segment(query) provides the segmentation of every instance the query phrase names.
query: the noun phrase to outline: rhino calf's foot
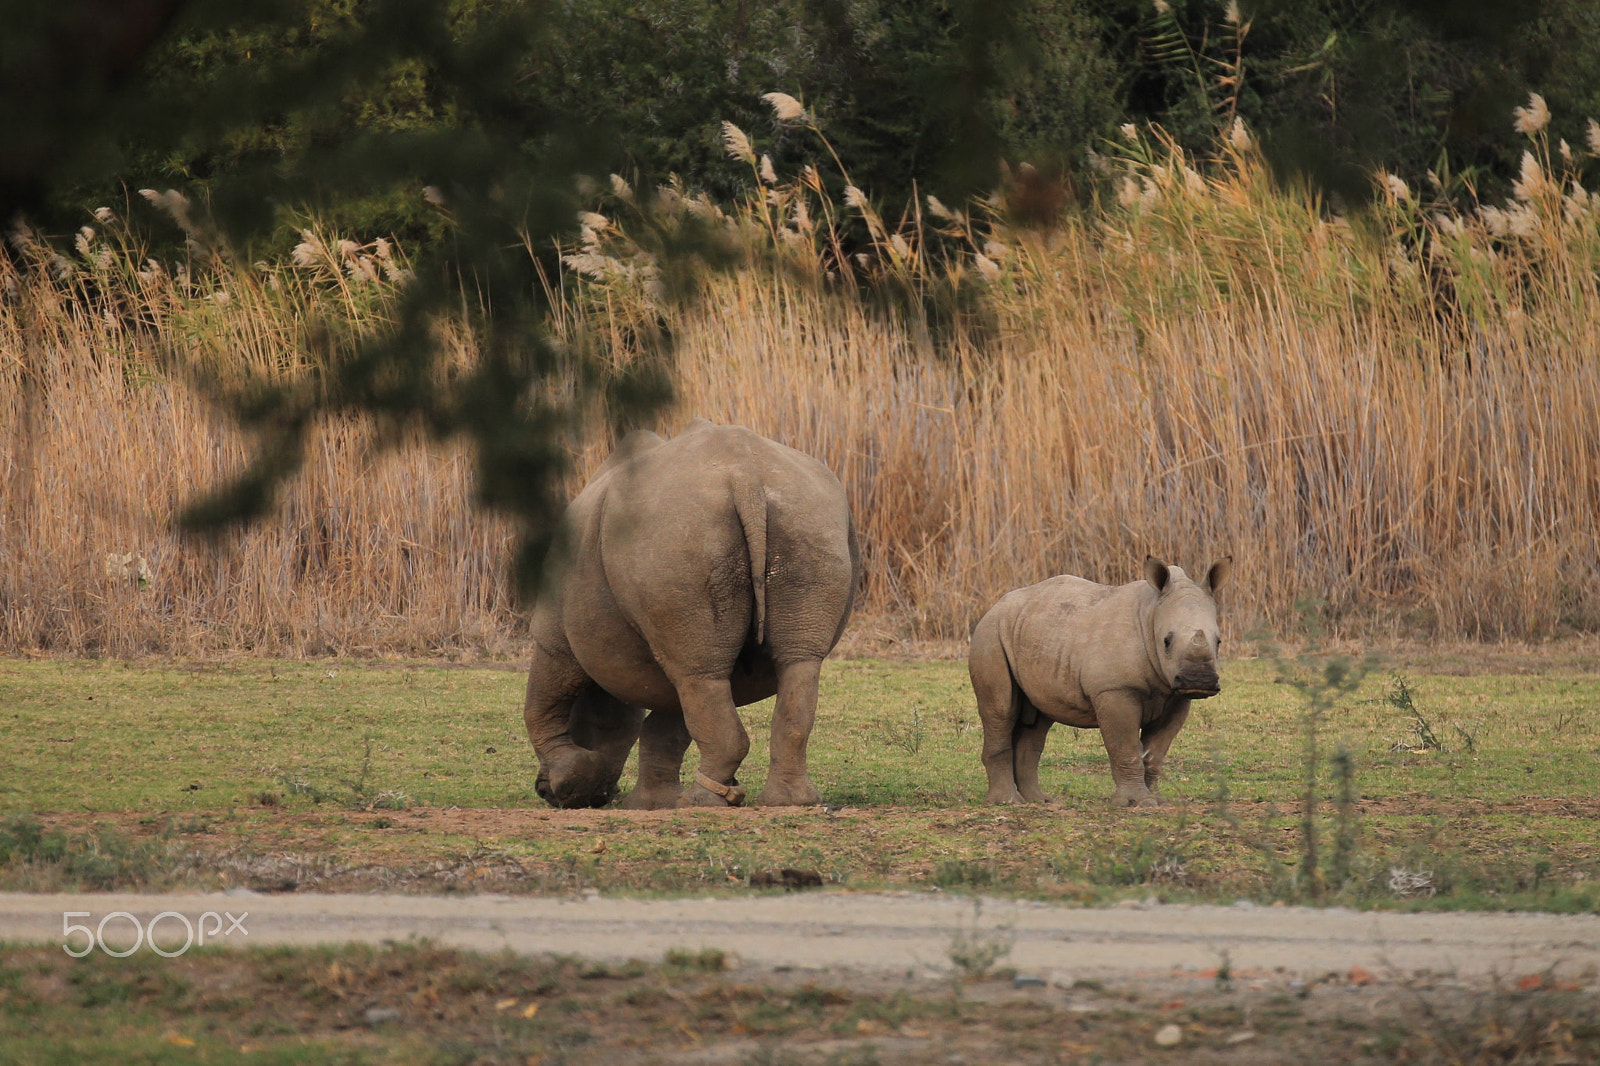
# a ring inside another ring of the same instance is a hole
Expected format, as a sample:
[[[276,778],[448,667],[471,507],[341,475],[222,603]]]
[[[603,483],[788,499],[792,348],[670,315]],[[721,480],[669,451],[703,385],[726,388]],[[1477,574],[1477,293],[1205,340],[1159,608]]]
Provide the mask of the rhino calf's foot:
[[[1149,793],[1126,793],[1118,791],[1110,798],[1109,805],[1115,808],[1142,807],[1152,807],[1162,805],[1164,801],[1157,795]]]

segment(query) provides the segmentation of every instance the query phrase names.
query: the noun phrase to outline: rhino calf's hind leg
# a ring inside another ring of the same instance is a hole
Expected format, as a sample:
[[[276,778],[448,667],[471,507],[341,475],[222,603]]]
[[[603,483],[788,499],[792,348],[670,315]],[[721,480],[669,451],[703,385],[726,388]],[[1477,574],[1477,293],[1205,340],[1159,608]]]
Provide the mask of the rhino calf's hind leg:
[[[683,760],[691,739],[681,713],[654,711],[645,720],[639,737],[639,769],[637,785],[617,806],[628,809],[662,809],[676,806],[682,794],[681,772]]]
[[[1051,803],[1052,799],[1041,790],[1038,777],[1040,761],[1046,738],[1053,721],[1024,702],[1013,737],[1014,773],[1017,790],[1023,800],[1032,803]]]
[[[737,714],[729,680],[724,679],[684,679],[675,681],[686,727],[700,751],[700,764],[693,783],[684,791],[678,802],[680,806],[740,806],[745,800],[745,790],[736,783],[735,774],[748,752],[749,738]]]
[[[981,623],[972,636],[973,652],[969,658],[969,671],[975,694],[983,735],[982,760],[988,776],[988,790],[984,802],[991,804],[1019,803],[1023,798],[1017,789],[1014,739],[1016,734],[1021,703],[1021,697],[994,629]]]
[[[756,803],[765,806],[804,806],[819,803],[820,796],[809,777],[807,769],[807,745],[815,720],[821,663],[816,659],[779,665],[776,703],[771,730],[771,756],[768,780]]]

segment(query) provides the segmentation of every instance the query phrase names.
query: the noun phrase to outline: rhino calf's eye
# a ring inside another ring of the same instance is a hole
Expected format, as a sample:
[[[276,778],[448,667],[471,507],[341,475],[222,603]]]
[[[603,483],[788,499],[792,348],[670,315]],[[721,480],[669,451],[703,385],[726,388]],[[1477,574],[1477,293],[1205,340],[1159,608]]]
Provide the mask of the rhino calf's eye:
[[[1170,649],[1172,642],[1172,637],[1169,633],[1164,639],[1164,645],[1165,649],[1170,651]]]

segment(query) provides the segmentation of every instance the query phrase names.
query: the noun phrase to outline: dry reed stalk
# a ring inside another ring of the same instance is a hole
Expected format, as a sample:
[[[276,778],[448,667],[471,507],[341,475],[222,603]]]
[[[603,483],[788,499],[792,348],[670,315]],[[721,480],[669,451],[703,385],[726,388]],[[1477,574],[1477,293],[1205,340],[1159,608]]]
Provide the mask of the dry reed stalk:
[[[1145,550],[1196,567],[1227,551],[1238,561],[1227,614],[1235,634],[1294,623],[1303,598],[1325,603],[1334,631],[1519,638],[1600,625],[1594,546],[1600,534],[1600,369],[1590,349],[1600,330],[1600,221],[1571,164],[1555,165],[1537,130],[1516,202],[1462,215],[1391,183],[1371,217],[1355,225],[1268,181],[1247,132],[1233,137],[1204,175],[1167,141],[1131,131],[1117,197],[1045,234],[1010,229],[984,205],[909,214],[893,228],[859,192],[834,205],[812,166],[787,185],[757,175],[757,199],[728,212],[669,188],[656,207],[712,220],[753,250],[752,267],[706,279],[704,299],[684,309],[667,305],[653,261],[628,243],[621,221],[595,216],[557,289],[556,333],[624,360],[644,356],[637,340],[671,326],[680,396],[663,429],[699,416],[743,424],[823,459],[846,483],[863,537],[867,627],[904,638],[955,642],[1001,592],[1064,571],[1115,583],[1133,578]],[[348,330],[381,328],[388,307],[377,247],[306,238],[301,267],[177,276],[143,267],[137,249],[86,236],[74,261],[27,242],[0,270],[0,457],[0,648],[65,653],[519,653],[519,620],[504,579],[510,531],[471,508],[469,463],[457,450],[421,445],[379,455],[360,421],[329,422],[276,518],[215,551],[177,540],[167,526],[174,509],[242,463],[245,445],[190,388],[165,370],[164,349],[219,374],[305,375],[318,359],[313,321]],[[575,487],[609,451],[599,437],[575,447]],[[864,300],[845,280],[861,279],[907,297],[895,305]],[[149,582],[128,562],[107,568],[107,555],[143,554]],[[637,199],[624,183],[614,205],[620,217]]]
[[[222,301],[162,272],[104,269],[59,280],[23,252],[0,280],[19,297],[0,308],[0,645],[11,652],[200,655],[227,651],[266,654],[519,654],[517,614],[504,577],[511,531],[471,506],[471,460],[458,449],[417,443],[393,453],[375,450],[368,427],[353,420],[330,422],[317,433],[301,476],[284,496],[277,518],[213,548],[176,536],[170,519],[195,494],[243,466],[247,444],[193,388],[165,370],[164,346],[181,347],[188,360],[228,375],[244,370],[282,376],[306,371],[306,323],[319,318],[361,325],[363,299],[374,313],[384,305],[377,293],[283,271],[266,278],[232,277]],[[149,580],[107,563],[110,554],[141,554],[148,562]]]
[[[804,214],[831,220],[821,232],[783,239],[766,255],[802,258],[804,270],[753,270],[712,280],[707,298],[673,318],[680,397],[673,425],[695,415],[744,424],[828,462],[849,488],[868,560],[864,610],[907,639],[956,641],[1003,591],[1064,571],[1114,583],[1133,578],[1145,550],[1197,566],[1232,551],[1242,577],[1229,595],[1234,631],[1293,625],[1303,599],[1323,603],[1336,631],[1444,634],[1474,638],[1530,637],[1600,624],[1593,546],[1600,533],[1600,372],[1589,349],[1600,323],[1600,222],[1574,174],[1550,181],[1549,149],[1525,167],[1522,200],[1496,213],[1426,215],[1411,190],[1396,191],[1361,229],[1269,181],[1248,137],[1238,137],[1206,178],[1159,136],[1156,148],[1126,163],[1132,194],[1042,236],[933,212],[969,250],[942,259],[903,253],[930,244],[918,221],[891,235],[856,189],[846,200],[862,216],[873,252],[844,261],[826,202]],[[852,271],[929,294],[941,279],[980,285],[999,325],[988,338],[953,329],[935,346],[925,314],[885,312],[819,281],[832,271]],[[819,187],[807,179],[773,190],[729,223],[757,241],[770,203],[804,203]],[[614,287],[579,299],[601,332],[627,294]]]

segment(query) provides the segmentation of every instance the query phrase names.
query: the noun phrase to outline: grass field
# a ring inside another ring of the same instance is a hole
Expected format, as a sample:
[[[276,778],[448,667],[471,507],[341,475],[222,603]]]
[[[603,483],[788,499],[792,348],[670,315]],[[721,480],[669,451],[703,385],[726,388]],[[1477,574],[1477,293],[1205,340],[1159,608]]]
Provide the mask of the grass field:
[[[45,661],[0,663],[0,702],[8,741],[0,762],[0,887],[155,887],[174,883],[278,888],[475,887],[512,891],[745,891],[752,872],[789,866],[817,870],[827,882],[855,887],[938,885],[1088,902],[1150,891],[1170,899],[1323,899],[1363,905],[1591,909],[1600,898],[1599,678],[1571,660],[1536,673],[1468,673],[1440,659],[1406,674],[1410,710],[1392,673],[1374,672],[1326,713],[1319,729],[1315,862],[1306,857],[1306,711],[1281,662],[1229,661],[1223,696],[1200,705],[1169,761],[1168,809],[1128,812],[1104,807],[1111,783],[1097,734],[1057,728],[1044,755],[1043,779],[1059,806],[984,808],[978,727],[963,663],[842,660],[827,665],[811,763],[827,809],[701,812],[549,811],[532,792],[535,761],[520,728],[521,674],[513,670],[329,661],[162,664]],[[764,778],[770,703],[745,709],[753,749],[740,778],[755,795]],[[1348,751],[1350,774],[1340,777],[1338,751]]]

